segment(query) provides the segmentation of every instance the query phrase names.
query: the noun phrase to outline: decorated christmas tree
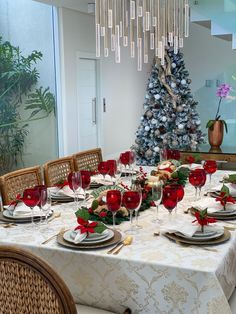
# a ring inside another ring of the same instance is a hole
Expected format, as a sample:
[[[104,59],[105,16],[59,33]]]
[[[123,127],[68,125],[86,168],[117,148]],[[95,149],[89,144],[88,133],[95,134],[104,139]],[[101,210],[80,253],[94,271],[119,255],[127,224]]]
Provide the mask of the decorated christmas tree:
[[[197,145],[204,142],[204,136],[201,131],[201,122],[196,109],[197,103],[193,98],[190,88],[191,80],[188,78],[189,74],[185,68],[185,64],[183,59],[183,55],[180,51],[175,55],[172,46],[166,50],[165,59],[165,65],[161,65],[160,60],[155,58],[153,64],[150,77],[148,81],[145,99],[144,108],[145,112],[141,118],[141,122],[136,133],[136,138],[134,148],[136,152],[138,164],[147,165],[156,165],[159,160],[159,152],[161,148],[169,148],[176,149],[187,148],[196,149]]]

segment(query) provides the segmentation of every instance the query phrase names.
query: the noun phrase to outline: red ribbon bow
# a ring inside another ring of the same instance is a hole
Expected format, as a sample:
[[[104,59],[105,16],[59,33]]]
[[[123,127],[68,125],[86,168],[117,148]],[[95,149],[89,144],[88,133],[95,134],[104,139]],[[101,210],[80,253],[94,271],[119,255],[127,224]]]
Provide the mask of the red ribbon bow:
[[[74,229],[76,230],[80,230],[81,234],[86,233],[95,233],[95,232],[94,228],[96,227],[98,223],[93,221],[94,222],[90,222],[87,220],[82,219],[84,218],[78,217],[77,216],[77,221],[79,225]]]
[[[22,201],[21,194],[17,194],[16,199],[9,204],[9,207],[12,206],[14,207],[15,210],[15,206],[16,207],[18,203]]]
[[[223,207],[225,211],[225,208],[227,203],[231,203],[235,204],[236,202],[232,196],[231,195],[227,195],[227,193],[225,192],[221,192],[219,196],[217,198],[216,196],[216,201],[219,201]]]

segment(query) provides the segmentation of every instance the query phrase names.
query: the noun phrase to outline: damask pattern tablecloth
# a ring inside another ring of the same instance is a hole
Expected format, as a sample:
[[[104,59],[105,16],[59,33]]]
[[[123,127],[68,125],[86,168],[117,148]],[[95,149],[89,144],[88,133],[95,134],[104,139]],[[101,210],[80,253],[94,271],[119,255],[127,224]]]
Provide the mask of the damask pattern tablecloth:
[[[44,245],[41,245],[42,241],[59,231],[63,227],[67,228],[75,226],[76,221],[72,204],[64,204],[53,207],[61,213],[61,217],[56,219],[49,223],[48,228],[41,226],[33,231],[28,230],[26,225],[19,225],[10,229],[0,227],[0,244],[15,244],[30,250],[50,263],[66,282],[70,289],[76,302],[89,305],[112,310],[120,314],[125,307],[131,308],[134,314],[142,313],[149,314],[161,313],[212,314],[231,313],[227,300],[231,295],[236,284],[236,231],[231,231],[231,239],[226,243],[215,246],[217,252],[207,251],[200,247],[183,247],[169,240],[164,235],[154,237],[153,233],[158,230],[158,224],[151,222],[155,214],[154,208],[147,210],[140,215],[140,223],[143,227],[135,237],[132,245],[123,248],[119,255],[106,255],[107,249],[84,251],[71,250],[58,245],[55,239]],[[177,213],[173,213],[172,219],[179,219],[191,223],[193,217],[188,214],[184,214],[182,210],[189,206],[194,196],[194,189],[187,184],[184,201],[178,205]],[[168,212],[160,206],[159,216],[163,224],[168,220]],[[224,172],[219,171],[213,177],[215,184],[223,176]],[[122,231],[127,230],[129,222],[125,222],[120,227]],[[226,225],[225,221],[222,225]]]

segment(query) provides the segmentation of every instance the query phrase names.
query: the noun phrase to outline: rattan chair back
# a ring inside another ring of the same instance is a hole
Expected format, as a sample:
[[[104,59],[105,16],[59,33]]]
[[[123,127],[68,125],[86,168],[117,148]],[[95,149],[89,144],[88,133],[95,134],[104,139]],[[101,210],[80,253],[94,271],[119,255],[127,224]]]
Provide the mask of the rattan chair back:
[[[44,173],[45,184],[48,186],[52,186],[60,182],[61,181],[67,180],[68,175],[69,173],[74,171],[74,166],[73,157],[69,156],[67,157],[60,158],[56,160],[50,161],[43,165]]]
[[[33,166],[35,167],[31,167],[18,170],[8,173],[0,177],[0,186],[2,197],[3,203],[4,205],[8,204],[16,199],[17,194],[22,194],[25,189],[34,187],[36,185],[41,185],[42,183],[41,170],[40,166]]]
[[[76,307],[71,294],[68,288],[64,282],[54,270],[44,261],[37,256],[25,250],[16,247],[0,246],[0,301],[0,312],[3,313],[42,314],[76,314]]]
[[[73,155],[74,162],[75,168],[76,171],[83,170],[89,170],[93,171],[97,170],[98,165],[102,160],[102,153],[101,148],[97,148],[95,149],[94,149],[83,151]]]

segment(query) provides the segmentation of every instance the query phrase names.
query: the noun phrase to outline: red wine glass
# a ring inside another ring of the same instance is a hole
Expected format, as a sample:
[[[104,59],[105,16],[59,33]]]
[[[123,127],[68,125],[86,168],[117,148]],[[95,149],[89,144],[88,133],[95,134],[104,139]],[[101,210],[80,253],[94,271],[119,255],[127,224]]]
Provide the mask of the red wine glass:
[[[29,188],[24,190],[22,200],[26,206],[30,207],[31,211],[31,226],[35,225],[34,224],[34,215],[33,211],[34,207],[38,205],[40,201],[40,194],[38,190],[39,189]]]
[[[176,209],[177,211],[178,202],[182,201],[182,200],[184,196],[184,189],[182,185],[180,184],[174,183],[170,185],[174,188],[176,188],[177,192],[177,202]]]
[[[108,175],[111,177],[112,183],[114,178],[114,184],[116,181],[117,165],[117,164],[116,160],[107,160],[108,168],[109,168],[108,173]]]
[[[81,180],[81,176],[79,172],[70,172],[68,176],[68,183],[70,188],[74,193],[74,201],[76,209],[77,209],[78,203],[78,191],[82,184]]]
[[[109,170],[109,166],[107,162],[105,161],[103,161],[99,163],[98,166],[98,171],[103,177],[105,182],[105,176],[108,174]]]
[[[209,174],[209,180],[210,178],[209,186],[211,186],[211,182],[212,174],[216,172],[217,168],[217,164],[215,160],[206,160],[203,165],[203,167],[207,174]]]
[[[47,186],[45,185],[38,185],[33,188],[37,190],[38,190],[40,195],[40,199],[38,205],[40,209],[41,216],[40,218],[40,222],[42,222],[43,208],[45,205],[47,201]],[[47,219],[47,214],[45,218]]]
[[[171,214],[173,209],[176,207],[178,200],[177,188],[176,187],[171,185],[168,185],[163,188],[162,205],[163,203],[164,207],[169,211],[169,214]]]
[[[108,210],[112,212],[113,218],[113,228],[115,228],[115,219],[117,211],[120,209],[122,196],[120,191],[118,190],[109,190],[106,195],[106,201]]]
[[[128,190],[130,191],[125,191],[123,194],[122,202],[125,207],[129,210],[130,216],[130,229],[125,232],[134,233],[132,234],[136,233],[136,230],[133,225],[133,212],[138,208],[139,208],[141,201],[141,196],[139,192],[140,191],[136,191]]]
[[[199,188],[199,196],[200,198],[201,189],[204,184],[205,184],[206,180],[206,173],[204,169],[202,169],[198,168],[200,169],[195,169],[190,171],[189,178],[189,183],[195,187],[195,200],[197,200],[197,188]]]
[[[84,200],[86,200],[86,190],[90,187],[91,179],[91,172],[87,170],[81,170],[80,172],[81,182],[81,186],[84,193]]]

